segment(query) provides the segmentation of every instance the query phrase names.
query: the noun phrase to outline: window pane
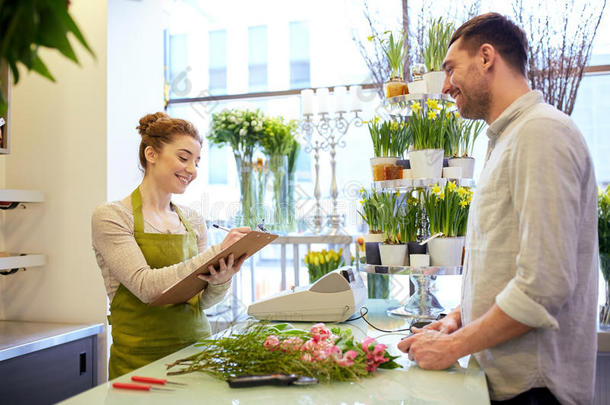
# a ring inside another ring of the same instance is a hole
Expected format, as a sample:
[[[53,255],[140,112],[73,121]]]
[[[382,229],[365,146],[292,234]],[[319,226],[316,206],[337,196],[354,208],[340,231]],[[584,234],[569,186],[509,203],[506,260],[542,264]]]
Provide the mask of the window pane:
[[[599,184],[610,183],[610,142],[610,116],[607,111],[610,111],[610,98],[606,95],[610,94],[610,74],[602,75],[588,75],[584,76],[579,89],[572,117],[585,138],[594,162],[596,178]]]
[[[224,185],[228,184],[228,180],[227,163],[229,156],[228,150],[225,148],[219,148],[215,146],[210,146],[208,157],[208,170],[209,176],[208,183],[211,185]]]
[[[175,81],[181,73],[185,74],[188,62],[187,53],[187,35],[184,34],[169,35],[169,83],[171,87],[170,97],[175,98],[185,97],[185,95],[181,93],[179,83],[175,83]]]
[[[256,27],[249,27],[248,32],[248,70],[249,74],[248,79],[249,91],[254,92],[263,91],[267,90],[267,26],[258,26]]]
[[[217,30],[209,32],[209,90],[211,95],[226,94],[227,86],[227,35],[225,30]]]

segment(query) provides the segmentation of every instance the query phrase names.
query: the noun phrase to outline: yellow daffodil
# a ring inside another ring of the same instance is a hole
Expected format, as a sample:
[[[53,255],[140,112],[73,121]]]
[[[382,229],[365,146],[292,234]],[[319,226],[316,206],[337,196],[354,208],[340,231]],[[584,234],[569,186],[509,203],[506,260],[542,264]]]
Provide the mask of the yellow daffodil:
[[[426,105],[431,109],[435,110],[439,110],[440,109],[438,103],[438,101],[433,99],[430,99],[426,100]]]
[[[444,192],[442,192],[438,195],[439,199],[444,200],[445,195]]]
[[[459,203],[459,204],[461,207],[465,207],[469,205],[469,202],[466,200],[461,200]]]
[[[441,193],[441,189],[439,185],[437,184],[435,184],[432,189],[432,192],[436,194],[440,194]]]
[[[451,112],[446,112],[445,115],[446,118],[449,119],[450,119],[452,115]]]
[[[460,118],[460,116],[459,112],[456,111],[453,113],[456,118]]]
[[[399,127],[397,122],[392,122],[390,125],[390,129],[393,131],[397,131]]]
[[[313,258],[313,263],[315,266],[319,266],[320,265],[320,261],[318,257],[317,256]]]
[[[467,189],[463,187],[459,187],[457,190],[458,195],[461,197],[463,197],[467,195],[468,193]]]
[[[448,182],[448,190],[451,192],[455,191],[457,189],[457,185],[453,182],[449,181],[451,182]]]
[[[428,119],[432,120],[436,118],[437,116],[437,115],[436,111],[428,111],[427,116]]]
[[[413,102],[411,105],[411,110],[416,113],[420,111],[422,108],[420,103],[418,102]]]
[[[375,37],[372,35],[371,36],[367,36],[369,37],[367,38],[369,42],[372,42],[373,41]]]

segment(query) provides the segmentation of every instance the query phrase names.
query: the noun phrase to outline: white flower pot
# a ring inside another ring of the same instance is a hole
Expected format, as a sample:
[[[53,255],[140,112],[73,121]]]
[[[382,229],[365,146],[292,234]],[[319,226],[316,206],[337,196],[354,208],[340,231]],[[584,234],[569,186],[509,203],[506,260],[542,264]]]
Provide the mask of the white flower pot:
[[[449,167],[461,167],[462,178],[473,178],[474,171],[475,159],[471,157],[455,157],[449,159]]]
[[[444,71],[431,71],[433,72],[428,72],[423,75],[424,79],[426,82],[427,89],[427,93],[437,94],[441,94],[443,85],[445,80],[445,76],[446,76]]]
[[[407,245],[405,244],[389,245],[391,244],[380,244],[379,246],[381,261],[382,265],[387,266],[402,266],[406,265],[407,261]]]
[[[430,256],[431,266],[437,266],[448,267],[461,266],[462,262],[462,255],[464,243],[464,237],[451,237],[447,238],[443,237],[437,237],[427,243]]]
[[[412,169],[403,169],[402,172],[403,179],[409,179],[413,178],[412,171]]]
[[[410,254],[409,257],[410,266],[415,267],[426,267],[430,266],[430,255],[426,254]]]
[[[425,80],[416,80],[412,82],[407,83],[409,94],[422,94],[427,93],[427,85]]]
[[[369,233],[364,235],[363,236],[364,242],[383,242],[384,240],[383,234],[381,233],[372,234],[374,233]]]
[[[453,166],[455,167],[443,167],[442,172],[442,176],[443,178],[452,179],[458,179],[462,178],[462,168],[458,166]]]
[[[442,149],[424,149],[422,150],[414,150],[409,153],[412,173],[412,178],[418,179],[423,178],[427,178],[436,179],[441,178],[442,173],[444,152]]]

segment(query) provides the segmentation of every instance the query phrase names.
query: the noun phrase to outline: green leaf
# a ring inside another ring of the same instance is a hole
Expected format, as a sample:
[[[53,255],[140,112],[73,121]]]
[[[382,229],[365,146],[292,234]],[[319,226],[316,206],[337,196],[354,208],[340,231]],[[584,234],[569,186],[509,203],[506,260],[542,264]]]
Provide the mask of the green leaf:
[[[61,20],[56,17],[55,13],[51,10],[47,9],[48,10],[41,10],[40,17],[40,23],[36,38],[36,43],[42,46],[58,49],[64,56],[78,64],[78,60],[74,51],[67,37],[67,31]]]
[[[88,44],[85,38],[78,27],[75,22],[67,11],[67,10],[63,5],[64,1],[60,1],[51,3],[52,9],[55,13],[57,17],[61,20],[66,29],[73,34],[80,43],[91,55],[95,57],[95,54]]]
[[[38,56],[36,53],[32,66],[32,70],[36,72],[53,82],[55,82],[56,81],[44,63]]]
[[[8,107],[8,105],[4,96],[4,93],[3,95],[1,91],[0,93],[0,115],[2,116],[6,115]]]

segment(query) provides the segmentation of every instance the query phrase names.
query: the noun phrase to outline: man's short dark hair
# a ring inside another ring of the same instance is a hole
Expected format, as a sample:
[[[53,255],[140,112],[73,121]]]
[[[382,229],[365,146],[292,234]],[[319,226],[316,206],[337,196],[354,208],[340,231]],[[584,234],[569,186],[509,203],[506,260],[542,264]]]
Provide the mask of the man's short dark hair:
[[[449,46],[460,38],[462,38],[462,42],[461,47],[465,49],[471,54],[477,52],[481,45],[485,43],[491,44],[506,62],[510,66],[524,76],[526,76],[526,70],[528,46],[528,42],[525,32],[518,26],[509,19],[497,13],[492,12],[480,15],[471,19],[465,23],[455,31],[450,41]]]

